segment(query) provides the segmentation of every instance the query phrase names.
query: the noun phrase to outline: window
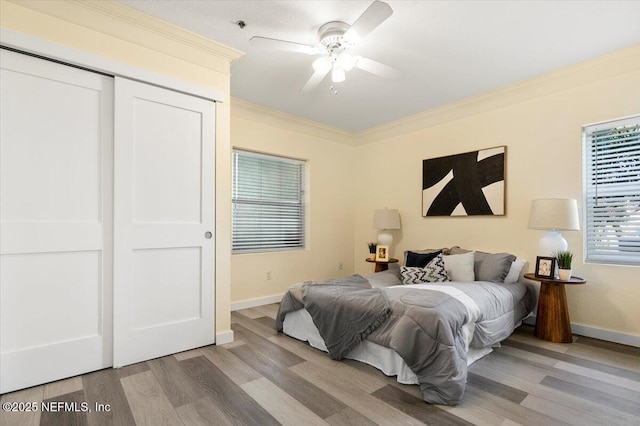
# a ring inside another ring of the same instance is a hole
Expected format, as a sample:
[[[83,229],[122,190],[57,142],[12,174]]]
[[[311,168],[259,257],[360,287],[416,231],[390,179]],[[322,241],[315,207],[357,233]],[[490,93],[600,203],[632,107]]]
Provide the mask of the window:
[[[585,192],[584,200],[585,226],[585,250],[587,262],[618,264],[640,265],[640,116],[627,118],[583,127],[585,170],[584,174]]]
[[[305,162],[291,159],[239,150],[233,150],[233,176],[232,199],[233,236],[232,249],[234,253],[294,249],[302,249],[305,245],[305,205],[304,201],[305,169]]]

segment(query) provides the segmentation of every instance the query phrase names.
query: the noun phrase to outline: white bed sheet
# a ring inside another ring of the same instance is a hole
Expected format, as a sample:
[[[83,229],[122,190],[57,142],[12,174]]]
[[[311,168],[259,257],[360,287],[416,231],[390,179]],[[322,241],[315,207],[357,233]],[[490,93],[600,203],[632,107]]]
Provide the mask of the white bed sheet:
[[[401,357],[392,349],[365,340],[344,357],[346,358],[356,360],[370,365],[378,369],[388,376],[397,376],[397,381],[402,384],[418,384],[418,378]],[[291,337],[304,341],[308,341],[311,346],[323,351],[328,352],[325,344],[308,311],[301,309],[286,315],[283,326],[283,332]],[[465,332],[467,352],[467,366],[493,351],[491,347],[479,349],[468,347],[473,335],[474,324],[467,324],[471,329]]]

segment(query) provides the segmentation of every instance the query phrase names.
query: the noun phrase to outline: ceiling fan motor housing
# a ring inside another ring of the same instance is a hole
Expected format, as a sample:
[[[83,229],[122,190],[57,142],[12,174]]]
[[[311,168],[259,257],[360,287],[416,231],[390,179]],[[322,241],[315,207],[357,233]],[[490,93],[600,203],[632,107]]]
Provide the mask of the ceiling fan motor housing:
[[[343,34],[351,27],[348,24],[340,21],[332,21],[321,26],[318,31],[319,42],[329,50],[344,48]]]

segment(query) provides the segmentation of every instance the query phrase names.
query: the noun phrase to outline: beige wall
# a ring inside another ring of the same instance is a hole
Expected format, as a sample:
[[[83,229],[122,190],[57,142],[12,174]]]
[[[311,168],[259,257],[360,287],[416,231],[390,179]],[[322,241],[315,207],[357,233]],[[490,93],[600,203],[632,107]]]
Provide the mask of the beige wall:
[[[231,59],[240,56],[238,52],[135,11],[118,3],[107,1],[77,3],[62,1],[23,1],[18,4],[0,0],[0,26],[5,29],[33,36],[68,47],[162,74],[191,83],[216,89],[224,94],[226,102],[219,104],[216,113],[216,330],[218,334],[230,330],[230,143],[229,117],[230,81],[229,72]]]
[[[293,284],[311,279],[325,279],[353,272],[353,231],[354,227],[353,208],[353,168],[355,148],[334,142],[330,139],[290,130],[297,126],[305,126],[304,120],[282,114],[274,115],[272,111],[239,101],[232,100],[231,133],[233,147],[299,159],[307,161],[309,197],[308,206],[308,240],[306,250],[232,255],[231,267],[232,275],[231,293],[233,302],[241,302],[281,294]],[[268,270],[271,272],[271,280],[266,279]],[[339,270],[339,263],[343,263],[343,269]]]
[[[401,214],[402,230],[396,233],[393,250],[396,256],[401,256],[404,250],[458,245],[462,247],[488,251],[506,251],[526,259],[535,265],[538,242],[545,232],[526,229],[531,199],[553,197],[582,199],[582,150],[581,127],[586,124],[640,113],[638,98],[640,91],[639,49],[635,48],[631,66],[626,55],[614,55],[605,61],[592,62],[558,73],[555,78],[542,78],[479,98],[465,101],[459,109],[471,111],[471,115],[459,118],[460,111],[450,110],[456,117],[449,121],[446,111],[439,116],[441,124],[433,124],[413,132],[377,141],[358,148],[355,201],[357,206],[355,223],[356,273],[369,273],[370,265],[358,261],[365,253],[364,242],[375,238],[375,232],[370,227],[373,209],[385,207],[398,208]],[[492,147],[507,145],[506,207],[507,213],[505,217],[421,218],[421,168],[423,159]],[[567,290],[572,322],[601,329],[640,336],[640,267],[583,264],[583,231],[563,233],[579,260],[573,264],[574,274],[586,278],[588,282],[585,286],[569,286]],[[606,78],[600,78],[603,64],[609,68]],[[478,108],[478,104],[491,104],[499,107]],[[375,189],[369,184],[377,181]]]

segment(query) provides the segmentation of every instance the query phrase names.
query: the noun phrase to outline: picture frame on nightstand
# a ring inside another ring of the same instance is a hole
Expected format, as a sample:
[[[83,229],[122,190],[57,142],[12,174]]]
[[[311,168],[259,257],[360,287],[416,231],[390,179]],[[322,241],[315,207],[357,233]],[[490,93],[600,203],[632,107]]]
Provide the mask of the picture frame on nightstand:
[[[555,267],[556,259],[553,257],[537,256],[535,270],[535,277],[539,278],[554,279],[555,277]]]
[[[376,248],[376,256],[375,261],[389,262],[389,246],[385,245],[377,245]]]

